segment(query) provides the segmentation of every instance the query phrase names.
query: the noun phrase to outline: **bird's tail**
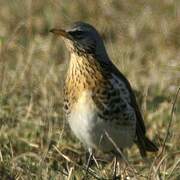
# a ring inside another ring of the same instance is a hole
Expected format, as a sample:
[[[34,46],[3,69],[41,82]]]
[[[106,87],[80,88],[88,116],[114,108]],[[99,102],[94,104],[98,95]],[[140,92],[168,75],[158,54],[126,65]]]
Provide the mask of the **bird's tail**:
[[[137,125],[136,133],[137,137],[136,143],[139,149],[140,153],[142,157],[146,157],[146,151],[153,152],[157,152],[158,150],[157,146],[150,140],[145,136],[145,131],[143,132],[141,127]]]
[[[146,151],[151,152],[157,152],[158,150],[157,146],[150,140],[146,137],[145,138],[145,134],[143,138],[142,135],[139,139],[138,137],[138,141],[137,144],[139,148],[140,153],[142,157],[146,157]]]

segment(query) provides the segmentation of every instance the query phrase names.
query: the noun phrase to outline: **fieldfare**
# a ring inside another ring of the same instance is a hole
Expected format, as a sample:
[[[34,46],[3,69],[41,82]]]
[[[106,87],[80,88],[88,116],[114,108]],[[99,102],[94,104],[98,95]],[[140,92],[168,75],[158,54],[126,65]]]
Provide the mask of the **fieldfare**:
[[[136,143],[142,156],[145,157],[147,151],[154,152],[159,151],[155,144],[146,137],[146,130],[143,119],[141,114],[134,94],[129,82],[125,77],[112,62],[108,56],[102,38],[94,27],[89,24],[82,22],[77,22],[69,29],[64,30],[62,29],[53,29],[49,32],[62,36],[70,53],[70,61],[65,82],[64,95],[64,109],[67,120],[72,130],[76,136],[89,150],[98,149],[103,152],[116,152],[117,150],[114,145],[120,149],[123,149],[129,147],[134,143]],[[112,139],[114,143],[107,138],[107,134]]]

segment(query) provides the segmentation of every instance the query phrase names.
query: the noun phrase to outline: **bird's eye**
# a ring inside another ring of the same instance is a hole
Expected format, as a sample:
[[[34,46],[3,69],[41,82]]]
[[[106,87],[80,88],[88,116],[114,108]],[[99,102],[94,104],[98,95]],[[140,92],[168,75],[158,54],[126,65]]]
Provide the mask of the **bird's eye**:
[[[75,35],[77,35],[78,36],[83,34],[83,31],[75,31]]]
[[[73,36],[74,37],[81,37],[79,36],[83,35],[83,31],[77,30],[75,31],[69,31],[69,34]]]

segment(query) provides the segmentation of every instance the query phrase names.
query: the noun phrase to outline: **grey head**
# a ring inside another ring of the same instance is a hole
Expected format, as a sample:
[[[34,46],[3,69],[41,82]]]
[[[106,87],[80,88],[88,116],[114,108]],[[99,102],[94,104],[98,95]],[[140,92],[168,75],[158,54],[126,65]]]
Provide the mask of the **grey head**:
[[[80,56],[82,56],[86,54],[90,54],[95,55],[99,59],[102,61],[108,61],[109,59],[102,39],[100,35],[95,28],[91,25],[87,23],[81,22],[76,22],[69,28],[65,30],[63,29],[53,29],[49,31],[55,34],[62,36],[65,41],[66,45],[68,49],[71,53],[76,53]]]

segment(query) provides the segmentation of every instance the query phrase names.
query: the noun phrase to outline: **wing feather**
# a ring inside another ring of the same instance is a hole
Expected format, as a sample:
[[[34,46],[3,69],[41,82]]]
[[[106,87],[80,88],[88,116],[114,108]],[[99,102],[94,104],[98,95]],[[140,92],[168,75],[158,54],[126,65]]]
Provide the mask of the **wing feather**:
[[[137,103],[136,98],[129,82],[125,77],[116,67],[111,61],[107,61],[107,64],[103,63],[100,62],[101,67],[103,68],[105,73],[104,75],[105,77],[108,72],[108,76],[109,78],[109,73],[114,74],[114,81],[118,81],[118,78],[122,83],[123,81],[123,86],[119,87],[121,95],[120,97],[122,98],[121,100],[123,103],[122,99],[127,103],[128,101],[128,105],[131,107],[132,107],[134,114],[135,112],[136,126],[136,137],[135,141],[137,144],[141,153],[142,157],[145,157],[146,155],[146,151],[158,151],[158,149],[155,144],[148,139],[145,135],[146,133],[146,129],[144,123],[143,118],[139,109],[139,107]],[[118,84],[117,82],[114,83]],[[123,109],[124,108],[120,109],[123,110]]]

